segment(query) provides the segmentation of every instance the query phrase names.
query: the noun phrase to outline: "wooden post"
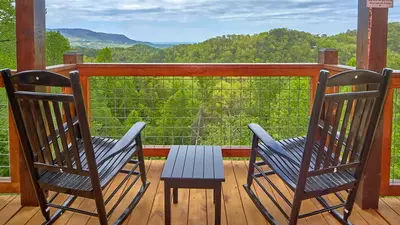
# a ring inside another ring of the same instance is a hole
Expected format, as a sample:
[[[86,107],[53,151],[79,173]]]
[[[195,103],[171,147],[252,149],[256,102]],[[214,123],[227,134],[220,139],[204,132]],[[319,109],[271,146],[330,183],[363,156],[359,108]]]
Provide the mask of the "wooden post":
[[[318,53],[318,63],[321,64],[332,64],[337,65],[338,63],[338,51],[335,49],[331,49],[323,48],[325,49],[320,49]]]
[[[17,70],[22,71],[36,69],[46,69],[45,58],[45,38],[46,34],[45,23],[45,0],[16,0],[15,4],[16,8],[16,26],[17,48]],[[19,151],[20,159],[20,182],[21,204],[24,206],[36,206],[38,205],[31,181],[25,163],[23,156],[22,151]]]
[[[367,0],[359,0],[358,13],[357,53],[357,69],[369,69],[380,73],[386,66],[387,37],[388,27],[388,9],[378,8],[370,9],[366,7],[367,3]],[[357,204],[363,209],[378,208],[379,200],[381,173],[381,164],[383,124],[383,119],[381,118],[372,148],[369,161],[361,183],[357,198]],[[361,89],[366,87],[357,87]]]
[[[332,49],[324,48],[325,49],[320,49],[318,53],[318,57],[317,61],[319,64],[328,65],[337,65],[338,63],[338,52],[336,49]],[[329,87],[326,90],[327,93],[334,93],[336,92],[335,88]],[[318,76],[315,76],[315,88],[314,88],[316,91],[319,75],[319,73]],[[326,114],[327,109],[327,105],[323,102],[323,109]],[[318,133],[316,137],[317,140],[319,140],[321,136],[321,133]],[[325,120],[325,115],[322,115],[320,119]],[[329,122],[333,125],[334,120],[333,119]],[[311,105],[313,102],[312,100]],[[334,74],[329,74],[332,75]]]
[[[63,63],[66,64],[79,64],[83,63],[83,55],[82,53],[74,52],[68,52],[64,54],[63,59]]]

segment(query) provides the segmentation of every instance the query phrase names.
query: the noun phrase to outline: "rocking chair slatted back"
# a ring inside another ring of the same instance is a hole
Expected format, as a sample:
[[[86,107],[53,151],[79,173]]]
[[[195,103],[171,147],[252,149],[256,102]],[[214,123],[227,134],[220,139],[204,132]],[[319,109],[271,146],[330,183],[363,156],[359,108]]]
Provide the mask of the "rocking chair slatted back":
[[[303,171],[308,170],[307,176],[314,176],[339,170],[347,170],[352,172],[356,177],[361,174],[357,174],[364,165],[372,143],[373,137],[379,118],[380,113],[383,107],[383,103],[391,71],[385,70],[382,75],[371,71],[358,70],[354,71],[345,72],[329,77],[327,72],[320,76],[319,85],[316,96],[323,96],[320,98],[316,98],[313,109],[306,142],[304,159],[307,165],[303,165]],[[353,85],[368,85],[368,91],[355,91]],[[340,93],[325,94],[326,87],[336,87]],[[322,106],[324,102],[326,106],[326,110]],[[311,155],[316,155],[315,159],[312,159]],[[317,147],[314,146],[314,142],[318,143]],[[319,132],[319,138],[315,137]],[[341,89],[346,89],[343,93]],[[316,153],[311,154],[312,150]]]
[[[10,103],[16,119],[16,123],[20,137],[29,137],[20,139],[26,156],[30,158],[27,162],[29,163],[40,172],[63,172],[85,176],[89,176],[89,166],[82,166],[82,157],[86,157],[86,152],[78,150],[83,148],[79,146],[77,140],[82,139],[81,130],[89,133],[89,128],[88,124],[83,122],[78,119],[79,114],[86,113],[76,111],[77,107],[75,107],[77,101],[84,101],[76,98],[77,94],[73,87],[75,86],[80,87],[80,83],[76,83],[76,79],[70,79],[54,73],[42,71],[28,71],[11,76],[11,74],[6,72],[2,73],[7,92],[10,97]],[[75,95],[67,94],[43,93],[34,91],[37,86],[47,86],[54,87],[71,88]],[[93,144],[88,141],[87,145]]]

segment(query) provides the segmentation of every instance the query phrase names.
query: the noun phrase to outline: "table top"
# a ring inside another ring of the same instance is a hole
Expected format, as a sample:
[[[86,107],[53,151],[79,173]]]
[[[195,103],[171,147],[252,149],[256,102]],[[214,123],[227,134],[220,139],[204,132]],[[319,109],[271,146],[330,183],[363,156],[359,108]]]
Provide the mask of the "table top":
[[[186,179],[202,180],[225,181],[223,161],[221,147],[219,146],[195,146],[179,145],[175,145],[171,147],[161,176],[161,180]]]

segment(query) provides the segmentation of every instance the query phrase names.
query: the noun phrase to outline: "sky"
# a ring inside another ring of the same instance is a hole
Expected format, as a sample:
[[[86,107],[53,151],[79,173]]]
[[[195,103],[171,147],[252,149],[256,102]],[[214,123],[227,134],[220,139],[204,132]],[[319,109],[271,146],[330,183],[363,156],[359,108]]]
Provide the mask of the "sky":
[[[46,0],[47,12],[47,28],[83,28],[101,32],[123,34],[132,39],[136,40],[156,42],[200,42],[216,36],[228,34],[253,34],[263,32],[276,28],[285,28],[301,30],[317,34],[326,34],[330,35],[343,32],[349,29],[355,29],[357,25],[357,10],[358,0],[67,0]],[[389,10],[389,21],[400,21],[400,0],[394,0],[395,7]]]

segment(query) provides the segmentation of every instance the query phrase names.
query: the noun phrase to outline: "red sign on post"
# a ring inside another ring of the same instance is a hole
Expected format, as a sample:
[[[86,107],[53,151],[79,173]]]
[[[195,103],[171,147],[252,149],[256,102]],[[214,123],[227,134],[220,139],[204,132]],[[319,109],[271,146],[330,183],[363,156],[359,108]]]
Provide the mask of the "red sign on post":
[[[393,1],[395,0],[367,0],[367,7],[370,8],[393,8]]]

